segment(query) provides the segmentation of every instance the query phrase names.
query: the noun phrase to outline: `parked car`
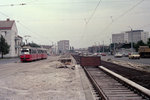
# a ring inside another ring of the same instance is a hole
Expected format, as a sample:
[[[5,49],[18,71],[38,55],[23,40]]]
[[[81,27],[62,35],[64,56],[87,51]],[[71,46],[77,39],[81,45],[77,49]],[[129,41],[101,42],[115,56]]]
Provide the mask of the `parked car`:
[[[129,53],[123,53],[123,57],[128,57]]]
[[[101,53],[101,56],[106,56],[106,54],[105,53]]]
[[[140,59],[140,55],[136,52],[132,52],[129,56],[129,59]]]
[[[113,56],[116,58],[121,58],[123,55],[121,53],[117,53]]]

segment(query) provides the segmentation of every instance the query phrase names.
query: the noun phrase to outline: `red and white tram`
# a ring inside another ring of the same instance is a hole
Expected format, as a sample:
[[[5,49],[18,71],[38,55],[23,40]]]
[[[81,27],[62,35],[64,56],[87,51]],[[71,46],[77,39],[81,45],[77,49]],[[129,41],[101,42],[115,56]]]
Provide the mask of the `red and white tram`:
[[[33,61],[43,59],[47,59],[47,51],[43,49],[39,48],[37,48],[25,47],[21,49],[21,53],[20,58],[21,62],[28,61]]]

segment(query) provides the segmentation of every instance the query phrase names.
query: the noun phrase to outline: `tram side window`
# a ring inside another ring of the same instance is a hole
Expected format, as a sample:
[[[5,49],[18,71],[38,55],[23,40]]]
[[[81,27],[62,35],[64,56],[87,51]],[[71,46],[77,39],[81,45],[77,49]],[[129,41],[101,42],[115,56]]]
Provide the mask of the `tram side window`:
[[[32,50],[32,54],[35,54],[36,52],[36,50]]]
[[[35,55],[36,54],[36,50],[34,50]]]
[[[39,55],[41,52],[39,49],[38,51]]]
[[[30,48],[29,50],[29,54],[32,54],[32,52]]]
[[[47,51],[46,50],[43,52],[47,54]]]
[[[33,50],[31,48],[31,54],[33,54]]]

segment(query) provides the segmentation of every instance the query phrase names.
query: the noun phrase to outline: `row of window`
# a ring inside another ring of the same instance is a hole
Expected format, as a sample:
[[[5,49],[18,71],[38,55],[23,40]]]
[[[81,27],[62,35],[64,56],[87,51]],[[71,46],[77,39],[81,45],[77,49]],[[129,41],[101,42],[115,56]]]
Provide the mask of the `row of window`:
[[[31,49],[27,50],[29,49],[24,49],[20,52],[25,53],[32,54],[39,53],[39,54],[43,53],[47,53],[47,51],[45,50],[41,50]]]

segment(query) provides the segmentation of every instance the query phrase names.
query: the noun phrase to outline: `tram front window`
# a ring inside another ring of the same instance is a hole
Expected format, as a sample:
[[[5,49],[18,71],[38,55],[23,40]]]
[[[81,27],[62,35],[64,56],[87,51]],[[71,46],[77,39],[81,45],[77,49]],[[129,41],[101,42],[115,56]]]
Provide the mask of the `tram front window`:
[[[21,54],[29,54],[29,50],[23,50],[22,49]]]

